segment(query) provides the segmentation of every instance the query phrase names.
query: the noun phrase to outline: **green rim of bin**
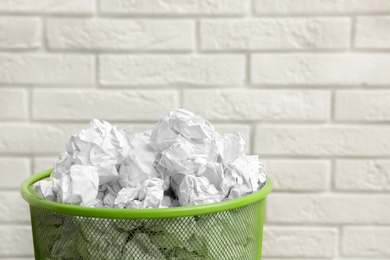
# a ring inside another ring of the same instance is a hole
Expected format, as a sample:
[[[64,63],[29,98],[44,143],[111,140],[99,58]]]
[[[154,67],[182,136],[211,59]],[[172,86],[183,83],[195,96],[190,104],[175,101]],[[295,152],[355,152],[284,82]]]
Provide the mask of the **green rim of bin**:
[[[188,206],[168,208],[138,209],[99,208],[71,205],[54,202],[42,199],[36,196],[31,188],[31,185],[40,180],[50,176],[52,169],[49,169],[33,175],[24,181],[21,187],[21,191],[22,197],[31,205],[29,206],[37,207],[59,213],[89,217],[127,219],[135,219],[168,218],[207,214],[234,209],[262,200],[269,194],[272,189],[272,183],[269,177],[267,177],[265,185],[257,192],[235,199],[214,203],[197,205],[195,206]]]

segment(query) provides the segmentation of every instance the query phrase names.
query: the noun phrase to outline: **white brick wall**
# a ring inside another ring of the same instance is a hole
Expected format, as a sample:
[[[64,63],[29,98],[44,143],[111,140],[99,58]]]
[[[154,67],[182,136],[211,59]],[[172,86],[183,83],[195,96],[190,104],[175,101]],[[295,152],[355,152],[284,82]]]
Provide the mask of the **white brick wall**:
[[[19,14],[63,14],[67,15],[84,14],[92,14],[95,5],[94,0],[41,0],[37,1],[33,0],[26,0],[22,1],[14,0],[2,0],[0,3],[0,12],[4,13]]]
[[[9,17],[5,16],[0,18],[0,30],[1,34],[0,49],[8,49],[12,50],[21,49],[33,49],[41,46],[41,24],[39,18],[21,17]]]
[[[9,119],[27,119],[28,115],[28,101],[27,103],[28,94],[26,89],[0,88],[0,119],[4,120]]]
[[[117,14],[160,14],[168,15],[191,14],[205,15],[208,14],[221,14],[225,15],[236,14],[244,14],[248,12],[250,5],[250,0],[172,0],[168,1],[150,0],[139,0],[135,1],[131,0],[100,0],[100,10],[102,13]]]
[[[268,175],[272,178],[274,191],[299,192],[312,192],[325,191],[329,188],[330,170],[330,163],[325,160],[306,160],[270,159],[266,159],[265,164]]]
[[[172,55],[102,55],[99,60],[99,83],[108,86],[159,86],[200,85],[204,86],[213,85],[223,86],[230,85],[242,85],[245,80],[245,55],[194,55],[174,54]]]
[[[335,119],[341,121],[386,121],[390,120],[390,91],[386,90],[367,91],[363,90],[353,91],[345,91],[341,90],[336,92],[335,101]],[[354,106],[354,109],[349,109]]]
[[[17,53],[0,53],[0,84],[50,85],[54,84],[63,85],[76,85],[85,84],[90,85],[95,83],[95,76],[94,57],[90,55],[58,54],[24,53],[25,54]]]
[[[234,89],[230,90],[206,90],[198,89],[196,90],[184,90],[183,97],[183,107],[200,114],[211,120],[222,120],[227,121],[231,120],[244,121],[250,121],[267,120],[274,121],[291,120],[324,121],[328,119],[330,115],[330,91],[305,90],[301,91],[281,90],[249,90],[245,91]]]
[[[91,50],[95,49],[104,50],[173,50],[177,51],[184,50],[191,50],[193,47],[193,38],[194,30],[193,21],[183,20],[176,21],[174,20],[146,20],[104,19],[85,18],[81,19],[73,18],[63,18],[61,19],[49,19],[46,24],[47,28],[47,38],[49,48],[56,49],[60,49],[75,50],[80,49]]]
[[[320,257],[327,258],[331,258],[336,255],[337,237],[338,233],[336,228],[323,228],[281,227],[275,227],[266,227],[264,231],[264,241],[267,241],[264,246],[263,251],[263,255],[269,257],[275,256],[278,257],[283,256],[287,258],[291,257],[291,256],[303,258]]]
[[[95,117],[101,118],[107,120],[136,120],[157,122],[160,117],[162,111],[167,111],[178,106],[178,93],[174,90],[167,90],[163,91],[159,90],[84,90],[80,89],[76,90],[58,90],[36,89],[32,94],[32,117],[36,119],[55,120],[59,118],[66,120],[88,120]],[[102,100],[106,100],[104,106],[102,106]]]
[[[389,258],[390,254],[390,250],[389,246],[390,240],[390,228],[386,227],[358,227],[354,226],[352,227],[346,227],[342,229],[343,234],[342,249],[343,253],[348,256],[364,257],[368,258],[375,257],[380,257]]]
[[[335,170],[335,188],[340,190],[359,191],[390,191],[390,160],[378,159],[365,160],[347,159],[341,159],[336,161]]]
[[[255,0],[255,9],[257,14],[274,14],[272,15],[282,14],[291,15],[291,14],[314,15],[319,15],[323,14],[330,15],[371,13],[369,14],[385,13],[390,11],[390,2],[386,0],[346,0],[342,1],[336,0],[329,0],[325,1],[321,0]]]
[[[386,16],[378,16],[374,17],[358,17],[356,24],[356,35],[354,43],[356,47],[361,48],[369,48],[386,49],[390,48],[390,17]]]
[[[20,196],[19,186],[27,176],[51,166],[71,134],[78,131],[93,117],[105,119],[122,126],[133,122],[137,131],[149,130],[160,116],[172,108],[183,107],[205,116],[222,132],[243,131],[248,142],[247,151],[261,155],[274,184],[274,191],[267,199],[263,252],[264,260],[341,259],[390,259],[390,223],[390,0],[385,0],[125,0],[0,0],[0,202],[0,260],[10,259],[25,260],[34,258],[28,207]]]
[[[350,20],[347,18],[276,18],[260,18],[255,19],[212,19],[201,21],[200,28],[201,48],[204,50],[280,50],[321,49],[345,49],[349,47],[350,39]]]
[[[347,53],[340,53],[300,54],[253,54],[251,70],[252,73],[251,82],[257,85],[282,85],[287,87],[296,85],[315,86],[324,86],[328,85],[341,86],[345,85],[362,86],[385,86],[390,84],[390,74],[387,73],[390,67],[390,54],[377,53],[373,54]]]

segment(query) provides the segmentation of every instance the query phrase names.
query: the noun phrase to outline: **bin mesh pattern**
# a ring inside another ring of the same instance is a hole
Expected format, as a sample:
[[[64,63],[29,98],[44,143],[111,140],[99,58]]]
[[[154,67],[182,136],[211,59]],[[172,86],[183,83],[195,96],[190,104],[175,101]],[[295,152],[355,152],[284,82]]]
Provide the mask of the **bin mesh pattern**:
[[[86,217],[57,213],[36,207],[30,206],[34,242],[35,258],[44,260],[55,259],[67,260],[74,259],[92,260],[109,259],[115,260],[130,259],[165,260],[201,260],[206,259],[225,260],[260,260],[264,209],[264,200],[256,202],[236,209],[204,215],[168,218],[123,219]]]

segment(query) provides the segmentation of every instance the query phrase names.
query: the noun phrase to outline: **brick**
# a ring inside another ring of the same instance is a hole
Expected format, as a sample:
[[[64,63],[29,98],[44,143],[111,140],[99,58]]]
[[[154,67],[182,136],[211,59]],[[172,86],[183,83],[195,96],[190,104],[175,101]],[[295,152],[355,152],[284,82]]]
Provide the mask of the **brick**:
[[[340,190],[347,190],[370,191],[390,191],[390,160],[384,160],[377,159],[373,160],[336,160],[335,187]]]
[[[390,242],[390,227],[343,227],[342,246],[342,251],[344,255],[348,256],[352,256],[369,257],[371,260],[371,257],[379,257],[390,258],[390,250],[389,246]]]
[[[334,194],[281,194],[273,193],[267,197],[266,209],[265,212],[268,223],[283,223],[306,224],[370,224],[390,224],[390,196],[386,195]]]
[[[257,14],[289,14],[287,15],[296,14],[338,14],[361,13],[382,13],[390,11],[390,3],[386,0],[372,0],[368,1],[364,0],[347,0],[343,1],[335,0],[329,0],[325,1],[319,0],[255,0],[255,9]]]
[[[328,161],[320,160],[297,160],[275,159],[263,159],[267,175],[272,179],[273,191],[322,191],[328,189],[330,181],[330,166]]]
[[[19,84],[90,84],[94,83],[94,59],[92,55],[69,55],[47,54],[0,54],[0,83]]]
[[[0,241],[3,241],[0,244],[0,256],[27,256],[33,254],[33,249],[32,232],[30,226],[21,226],[11,225],[13,226],[5,225],[0,225]]]
[[[0,49],[29,49],[36,48],[41,46],[41,26],[40,22],[38,18],[12,17],[0,17],[0,31],[1,35],[0,40]]]
[[[263,240],[263,256],[270,257],[288,257],[289,259],[292,257],[309,258],[316,257],[331,258],[335,256],[337,245],[337,230],[334,228],[288,227],[267,227],[264,229]]]
[[[269,120],[273,121],[290,120],[327,120],[330,116],[330,92],[326,91],[290,90],[231,90],[227,89],[223,90],[217,90],[189,89],[183,91],[183,107],[201,115],[208,119],[225,120],[237,120],[241,121],[254,120]]]
[[[264,155],[313,156],[381,156],[390,155],[390,134],[389,136],[390,127],[384,126],[290,126],[277,126],[273,127],[269,126],[258,125],[255,135],[255,143],[254,152]]]
[[[364,91],[340,91],[342,90],[336,92],[335,105],[335,117],[337,120],[356,121],[360,120],[363,121],[383,121],[390,120],[390,91],[386,90]]]
[[[340,49],[349,47],[350,35],[350,21],[346,18],[263,18],[261,19],[213,19],[202,21],[200,25],[201,48],[205,50],[277,50],[290,49],[294,50],[307,49]]]
[[[29,207],[28,203],[22,198],[19,191],[0,191],[0,198],[2,199],[2,203],[0,205],[0,210],[2,214],[0,216],[0,223],[13,222],[18,222],[29,223],[30,220]]]
[[[50,168],[53,168],[55,162],[58,160],[59,156],[56,157],[54,156],[50,157],[38,157],[34,158],[33,163],[33,172],[36,173],[37,173]],[[81,131],[81,128],[80,129]]]
[[[386,85],[390,84],[390,74],[386,72],[390,66],[390,55],[386,54],[352,54],[348,53],[342,54],[315,54],[255,54],[252,58],[252,65],[251,69],[252,75],[251,82],[255,84],[280,85]]]
[[[2,88],[0,91],[0,119],[27,119],[28,115],[28,107],[27,94],[26,90],[22,89],[18,89]]]
[[[6,123],[0,124],[0,154],[7,154],[11,153],[20,154],[45,154],[49,153],[54,154],[58,154],[65,150],[65,143],[70,139],[71,134],[79,132],[81,129],[86,127],[88,122],[86,120],[84,124],[33,124],[11,123]]]
[[[191,85],[239,85],[244,83],[245,75],[245,57],[242,55],[143,55],[142,57],[138,55],[103,55],[100,59],[100,73],[99,78],[101,84],[106,85],[141,86],[146,85],[180,85],[184,84]]]
[[[376,16],[374,17],[358,17],[356,21],[356,31],[354,39],[354,46],[361,48],[390,49],[390,16]]]
[[[23,158],[0,158],[0,167],[1,171],[0,178],[0,188],[19,188],[22,183],[30,174],[30,163],[29,159]]]
[[[0,0],[0,12],[19,13],[34,13],[51,14],[49,13],[58,14],[89,14],[93,12],[94,8],[94,0],[41,0],[37,1],[33,0],[25,0],[21,1],[17,0]]]
[[[187,20],[139,20],[111,19],[102,19],[88,18],[84,19],[70,18],[63,18],[59,19],[49,19],[47,23],[47,34],[48,44],[50,48],[59,49],[89,49],[130,50],[190,50],[193,46],[194,27],[192,22]]]
[[[229,15],[236,14],[242,14],[247,13],[250,5],[250,0],[172,0],[168,1],[150,0],[102,0],[100,3],[100,9],[102,13],[121,14],[194,14],[225,14]]]
[[[122,90],[115,91],[101,90],[76,90],[72,91],[68,90],[47,90],[39,89],[34,91],[33,96],[33,118],[38,119],[58,120],[60,118],[63,120],[89,120],[93,118],[97,118],[103,120],[145,120],[156,121],[165,113],[178,106],[178,93],[173,90],[134,90],[130,91]]]

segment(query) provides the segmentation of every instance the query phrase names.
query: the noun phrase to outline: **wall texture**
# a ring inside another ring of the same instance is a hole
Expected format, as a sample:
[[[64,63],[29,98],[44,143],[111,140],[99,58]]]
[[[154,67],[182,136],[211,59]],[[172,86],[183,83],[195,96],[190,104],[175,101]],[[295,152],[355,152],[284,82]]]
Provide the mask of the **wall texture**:
[[[137,130],[147,129],[172,107],[184,107],[205,116],[222,132],[238,130],[244,132],[250,145],[247,151],[261,155],[274,182],[274,191],[267,201],[265,234],[263,252],[266,259],[390,259],[390,0],[103,0],[0,0],[0,259],[33,259],[33,252],[27,204],[20,197],[18,187],[26,177],[51,165],[71,134],[84,127],[91,118],[95,117],[119,124],[134,123]]]

